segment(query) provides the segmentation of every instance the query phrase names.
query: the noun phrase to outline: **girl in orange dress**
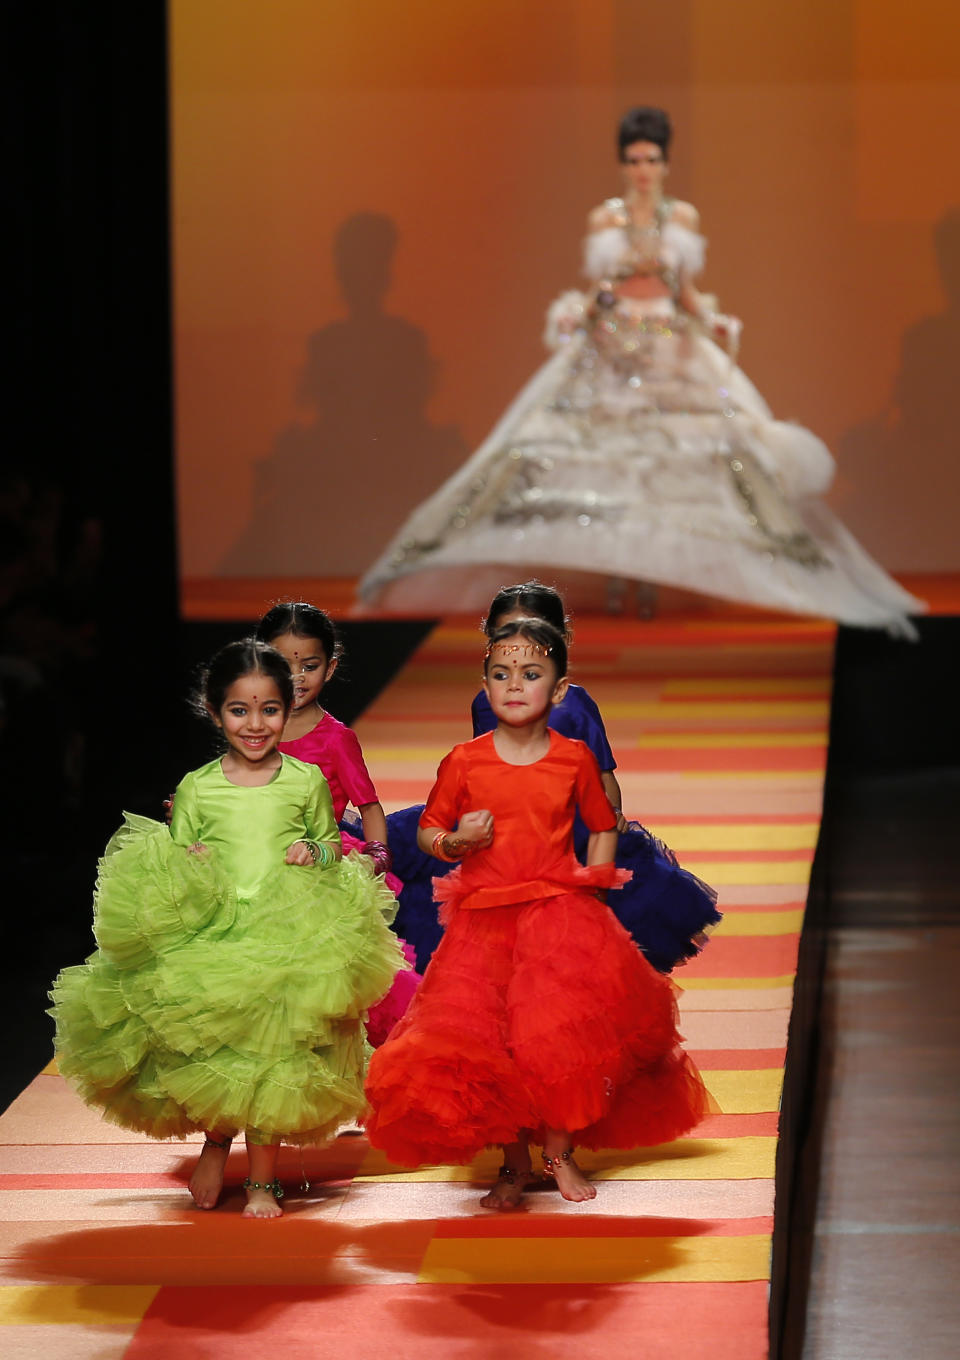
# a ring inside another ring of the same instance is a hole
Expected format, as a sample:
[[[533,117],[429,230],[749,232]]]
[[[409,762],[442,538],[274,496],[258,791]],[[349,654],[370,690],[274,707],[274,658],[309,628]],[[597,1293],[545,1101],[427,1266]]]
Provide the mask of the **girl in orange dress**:
[[[622,883],[630,874],[613,866],[617,825],[594,758],[586,746],[548,728],[550,710],[566,691],[566,645],[560,633],[544,620],[520,618],[495,631],[485,658],[484,686],[498,723],[495,730],[458,746],[444,759],[420,821],[419,843],[437,858],[462,862],[436,885],[446,931],[410,1009],[371,1061],[367,1083],[369,1140],[401,1165],[469,1162],[485,1145],[502,1144],[505,1165],[483,1204],[496,1209],[514,1208],[533,1177],[527,1139],[542,1142],[544,1164],[566,1199],[581,1201],[596,1196],[571,1156],[574,1143],[593,1148],[651,1145],[671,1140],[698,1124],[709,1103],[699,1074],[679,1044],[674,985],[649,965],[603,900],[603,889]],[[577,807],[590,833],[585,866],[573,854],[572,831]]]

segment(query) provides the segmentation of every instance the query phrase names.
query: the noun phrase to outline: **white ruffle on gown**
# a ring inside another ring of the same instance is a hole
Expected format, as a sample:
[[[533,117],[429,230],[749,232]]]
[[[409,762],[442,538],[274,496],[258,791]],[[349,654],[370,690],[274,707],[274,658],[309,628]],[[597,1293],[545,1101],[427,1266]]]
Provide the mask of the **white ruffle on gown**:
[[[818,498],[830,486],[835,465],[823,441],[796,424],[778,421],[742,370],[670,296],[644,301],[621,299],[597,310],[587,295],[572,291],[551,306],[545,339],[556,351],[525,387],[478,451],[411,516],[360,584],[363,601],[397,612],[435,613],[485,608],[499,584],[527,573],[584,572],[666,585],[753,605],[912,634],[908,616],[926,608],[886,574]],[[703,238],[670,223],[663,232],[665,249],[695,272],[703,257]],[[588,237],[588,273],[602,278],[602,264],[614,258],[626,235],[611,227]]]

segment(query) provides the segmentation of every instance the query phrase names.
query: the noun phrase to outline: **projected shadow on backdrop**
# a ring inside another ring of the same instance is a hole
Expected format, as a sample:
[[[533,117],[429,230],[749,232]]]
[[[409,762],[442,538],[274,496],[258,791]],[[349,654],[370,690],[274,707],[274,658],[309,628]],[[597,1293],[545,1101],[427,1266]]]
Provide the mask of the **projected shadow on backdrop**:
[[[842,478],[840,494],[834,503],[857,534],[862,524],[871,526],[863,535],[869,548],[890,568],[932,571],[960,567],[960,558],[944,561],[945,545],[956,542],[956,507],[960,497],[960,437],[956,421],[960,396],[960,208],[950,209],[936,226],[932,239],[946,301],[943,312],[923,318],[905,331],[902,341],[899,370],[885,410],[847,431],[838,445],[838,460]]]
[[[393,221],[383,214],[359,213],[344,221],[336,235],[333,255],[335,271],[349,315],[324,326],[308,337],[306,357],[296,392],[298,403],[310,413],[309,423],[292,423],[277,436],[272,453],[255,464],[251,519],[220,565],[230,575],[356,575],[370,563],[411,509],[436,488],[469,452],[456,426],[434,426],[425,412],[438,372],[424,332],[413,323],[383,311],[399,234]]]

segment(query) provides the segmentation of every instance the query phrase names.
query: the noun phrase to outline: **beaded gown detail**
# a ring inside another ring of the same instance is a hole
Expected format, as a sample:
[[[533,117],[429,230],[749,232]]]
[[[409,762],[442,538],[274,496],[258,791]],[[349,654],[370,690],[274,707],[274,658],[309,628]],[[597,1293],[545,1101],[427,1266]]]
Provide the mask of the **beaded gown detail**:
[[[623,880],[625,873],[611,865],[584,867],[572,855],[573,808],[594,831],[610,829],[612,816],[595,761],[584,745],[551,731],[549,752],[531,766],[505,766],[489,733],[454,749],[442,763],[421,824],[451,828],[469,808],[488,807],[494,814],[494,844],[471,855],[437,886],[444,903],[445,933],[409,1011],[371,1061],[367,1084],[369,1140],[401,1165],[468,1161],[486,1145],[513,1142],[522,1130],[567,1129],[576,1143],[593,1147],[629,1147],[669,1141],[696,1125],[708,1107],[700,1076],[679,1043],[674,985],[646,962],[595,890]]]
[[[433,612],[482,608],[507,566],[512,576],[552,569],[667,585],[743,603],[913,634],[907,615],[925,608],[891,579],[819,499],[831,484],[835,464],[822,441],[798,425],[777,420],[747,376],[679,301],[683,289],[703,268],[705,238],[671,219],[667,200],[655,225],[638,239],[621,199],[605,204],[612,225],[589,233],[584,268],[593,288],[564,294],[549,309],[545,341],[555,352],[524,388],[475,455],[412,514],[360,583],[363,600],[382,609]],[[616,292],[634,274],[659,277],[664,294],[641,300]]]
[[[93,927],[99,948],[82,965],[63,969],[51,990],[59,1071],[111,1122],[161,1138],[186,1136],[196,1130],[244,1131],[253,1142],[320,1142],[363,1112],[362,1083],[370,1050],[364,1035],[365,1012],[386,994],[398,969],[407,966],[389,928],[397,902],[364,856],[351,855],[336,866],[308,868],[284,864],[285,852],[296,839],[337,840],[330,792],[319,769],[285,755],[273,781],[260,787],[236,786],[225,777],[219,758],[185,776],[176,790],[172,826],[128,814],[99,863]]]

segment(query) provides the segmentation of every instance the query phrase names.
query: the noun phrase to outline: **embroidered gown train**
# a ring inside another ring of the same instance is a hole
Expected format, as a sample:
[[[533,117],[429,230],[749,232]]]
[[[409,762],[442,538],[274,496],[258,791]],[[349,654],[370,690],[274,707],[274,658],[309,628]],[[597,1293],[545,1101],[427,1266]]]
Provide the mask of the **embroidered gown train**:
[[[908,616],[925,608],[885,573],[818,498],[829,488],[835,465],[823,442],[799,425],[776,420],[753,384],[710,335],[710,319],[692,315],[680,302],[704,264],[705,238],[672,218],[672,200],[664,200],[652,228],[634,228],[621,198],[605,204],[607,225],[588,234],[584,262],[591,291],[564,293],[549,309],[545,341],[555,352],[524,388],[480,449],[411,516],[360,583],[363,600],[388,609],[439,612],[483,607],[491,591],[490,566],[500,573],[551,568],[668,585],[755,605],[912,634]],[[660,296],[636,298],[617,290],[632,277],[661,281]]]

